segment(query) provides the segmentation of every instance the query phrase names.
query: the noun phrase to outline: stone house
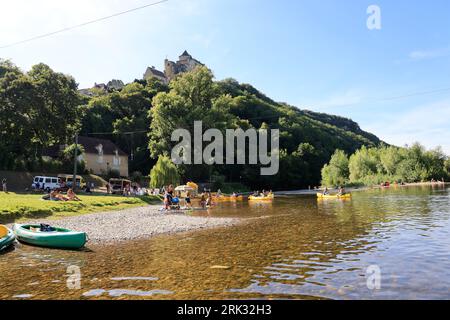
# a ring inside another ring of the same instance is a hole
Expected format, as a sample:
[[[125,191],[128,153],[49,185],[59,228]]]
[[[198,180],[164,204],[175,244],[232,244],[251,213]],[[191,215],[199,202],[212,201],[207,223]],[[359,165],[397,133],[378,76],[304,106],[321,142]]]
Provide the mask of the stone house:
[[[105,175],[110,170],[114,170],[120,173],[122,177],[129,177],[128,160],[129,156],[112,142],[110,140],[79,136],[78,139],[78,143],[83,146],[85,152],[83,155],[79,155],[78,160],[80,161],[84,161],[86,170],[94,174],[101,175]],[[58,158],[68,145],[57,145],[44,150],[43,159],[48,160]]]
[[[86,153],[79,158],[84,161],[86,165],[86,169],[92,173],[101,175],[106,173],[110,170],[118,171],[122,177],[128,177],[129,174],[128,169],[128,155],[124,152],[112,142],[110,140],[87,137],[79,137],[78,140],[79,144],[83,146]]]
[[[153,66],[152,67],[148,67],[146,71],[143,76],[143,79],[147,80],[153,77],[157,79],[166,84],[168,83],[168,80],[164,73],[158,70]]]

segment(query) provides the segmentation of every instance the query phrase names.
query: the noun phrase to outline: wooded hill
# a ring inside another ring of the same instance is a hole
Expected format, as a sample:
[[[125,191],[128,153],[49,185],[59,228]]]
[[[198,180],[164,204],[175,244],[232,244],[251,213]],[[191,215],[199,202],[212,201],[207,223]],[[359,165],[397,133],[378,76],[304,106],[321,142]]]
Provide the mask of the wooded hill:
[[[249,84],[242,84],[233,79],[214,81],[212,72],[205,67],[198,67],[194,71],[180,75],[167,86],[155,79],[134,81],[119,91],[115,90],[107,91],[93,90],[93,97],[79,95],[75,81],[72,77],[55,72],[48,66],[41,64],[34,66],[30,72],[24,72],[8,61],[0,61],[0,169],[38,171],[52,165],[57,170],[66,161],[62,153],[61,163],[44,163],[39,155],[44,148],[60,143],[72,143],[74,132],[88,136],[94,133],[104,133],[95,137],[110,139],[126,152],[134,155],[130,162],[130,172],[134,172],[134,176],[148,175],[159,155],[168,154],[176,143],[170,141],[170,134],[174,129],[183,128],[191,130],[194,120],[202,120],[205,128],[257,128],[280,129],[280,143],[281,153],[279,174],[275,176],[260,176],[259,166],[254,165],[178,166],[182,180],[211,181],[219,185],[225,182],[238,182],[253,188],[291,189],[319,185],[321,180],[321,169],[330,159],[335,150],[340,149],[351,155],[362,146],[378,146],[381,142],[376,136],[360,129],[357,123],[345,118],[296,108],[287,104],[274,101]]]

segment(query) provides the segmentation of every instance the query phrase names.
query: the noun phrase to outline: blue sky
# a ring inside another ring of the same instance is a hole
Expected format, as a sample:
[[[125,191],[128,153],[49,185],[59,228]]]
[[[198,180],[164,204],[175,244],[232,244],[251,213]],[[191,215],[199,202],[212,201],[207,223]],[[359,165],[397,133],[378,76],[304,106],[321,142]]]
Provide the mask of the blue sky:
[[[128,82],[141,77],[146,67],[153,65],[162,70],[164,57],[174,60],[185,49],[213,70],[217,79],[232,77],[241,82],[250,83],[274,99],[287,102],[300,108],[341,115],[357,121],[363,129],[373,132],[388,143],[403,145],[418,141],[430,148],[440,145],[450,154],[450,4],[447,0],[423,1],[389,0],[285,0],[277,1],[255,0],[171,0],[163,4],[99,23],[21,45],[0,50],[0,57],[8,58],[25,70],[40,62],[48,63],[55,70],[73,75],[83,88],[115,78]],[[0,0],[2,18],[0,22],[0,46],[152,2],[152,0],[81,0],[77,1],[43,0],[39,1],[23,0],[8,1]],[[382,30],[369,30],[366,25],[368,5],[377,5],[381,8]]]

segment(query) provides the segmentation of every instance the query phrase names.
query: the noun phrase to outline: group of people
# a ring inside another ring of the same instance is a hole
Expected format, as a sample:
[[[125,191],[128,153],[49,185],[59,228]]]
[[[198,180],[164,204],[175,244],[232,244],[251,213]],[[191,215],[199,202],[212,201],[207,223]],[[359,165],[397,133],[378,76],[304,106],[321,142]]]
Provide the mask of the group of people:
[[[82,201],[75,193],[73,190],[74,189],[68,189],[67,193],[66,195],[62,194],[60,190],[54,189],[56,190],[51,191],[49,195],[48,196],[48,200],[55,201]]]
[[[272,195],[272,190],[268,191],[264,190],[261,191],[263,192],[255,191],[253,194],[254,197],[267,197],[271,195]]]
[[[164,209],[167,210],[175,209],[179,210],[181,208],[180,204],[180,198],[175,195],[173,184],[163,188],[164,192]],[[201,194],[200,199],[200,206],[203,210],[213,205],[213,196],[210,191],[206,191]],[[192,193],[187,190],[184,200],[186,208],[192,208],[192,204],[191,199]]]
[[[340,186],[338,188],[338,192],[337,194],[338,196],[342,196],[346,194],[347,193],[344,187]],[[324,195],[330,195],[329,189],[326,186],[322,193]]]
[[[132,184],[127,184],[122,188],[121,192],[123,196],[142,196],[147,195],[149,194],[146,188],[143,188],[136,184],[130,185]],[[106,194],[110,194],[114,192],[113,187],[111,183],[107,183],[106,186]]]
[[[210,191],[202,193],[200,200],[200,206],[204,209],[205,209],[212,206],[212,199],[213,199],[212,195]]]
[[[179,198],[174,195],[174,189],[173,185],[169,185],[168,187],[163,187],[164,193],[164,209],[167,210],[176,209],[180,209],[180,202]],[[190,204],[190,198],[186,196],[186,205]]]

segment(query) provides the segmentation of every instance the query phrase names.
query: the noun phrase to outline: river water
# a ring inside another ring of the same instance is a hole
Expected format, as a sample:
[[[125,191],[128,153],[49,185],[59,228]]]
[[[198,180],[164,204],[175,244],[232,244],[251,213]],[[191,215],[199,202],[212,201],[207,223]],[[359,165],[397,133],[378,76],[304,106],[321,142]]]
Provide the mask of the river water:
[[[90,245],[87,251],[50,250],[18,244],[14,250],[0,255],[0,299],[251,299],[450,299],[450,189],[443,187],[415,187],[355,192],[351,200],[319,200],[311,196],[276,197],[273,204],[224,204],[208,213],[212,216],[250,218],[245,224],[234,227],[199,231],[124,243],[112,246]]]

